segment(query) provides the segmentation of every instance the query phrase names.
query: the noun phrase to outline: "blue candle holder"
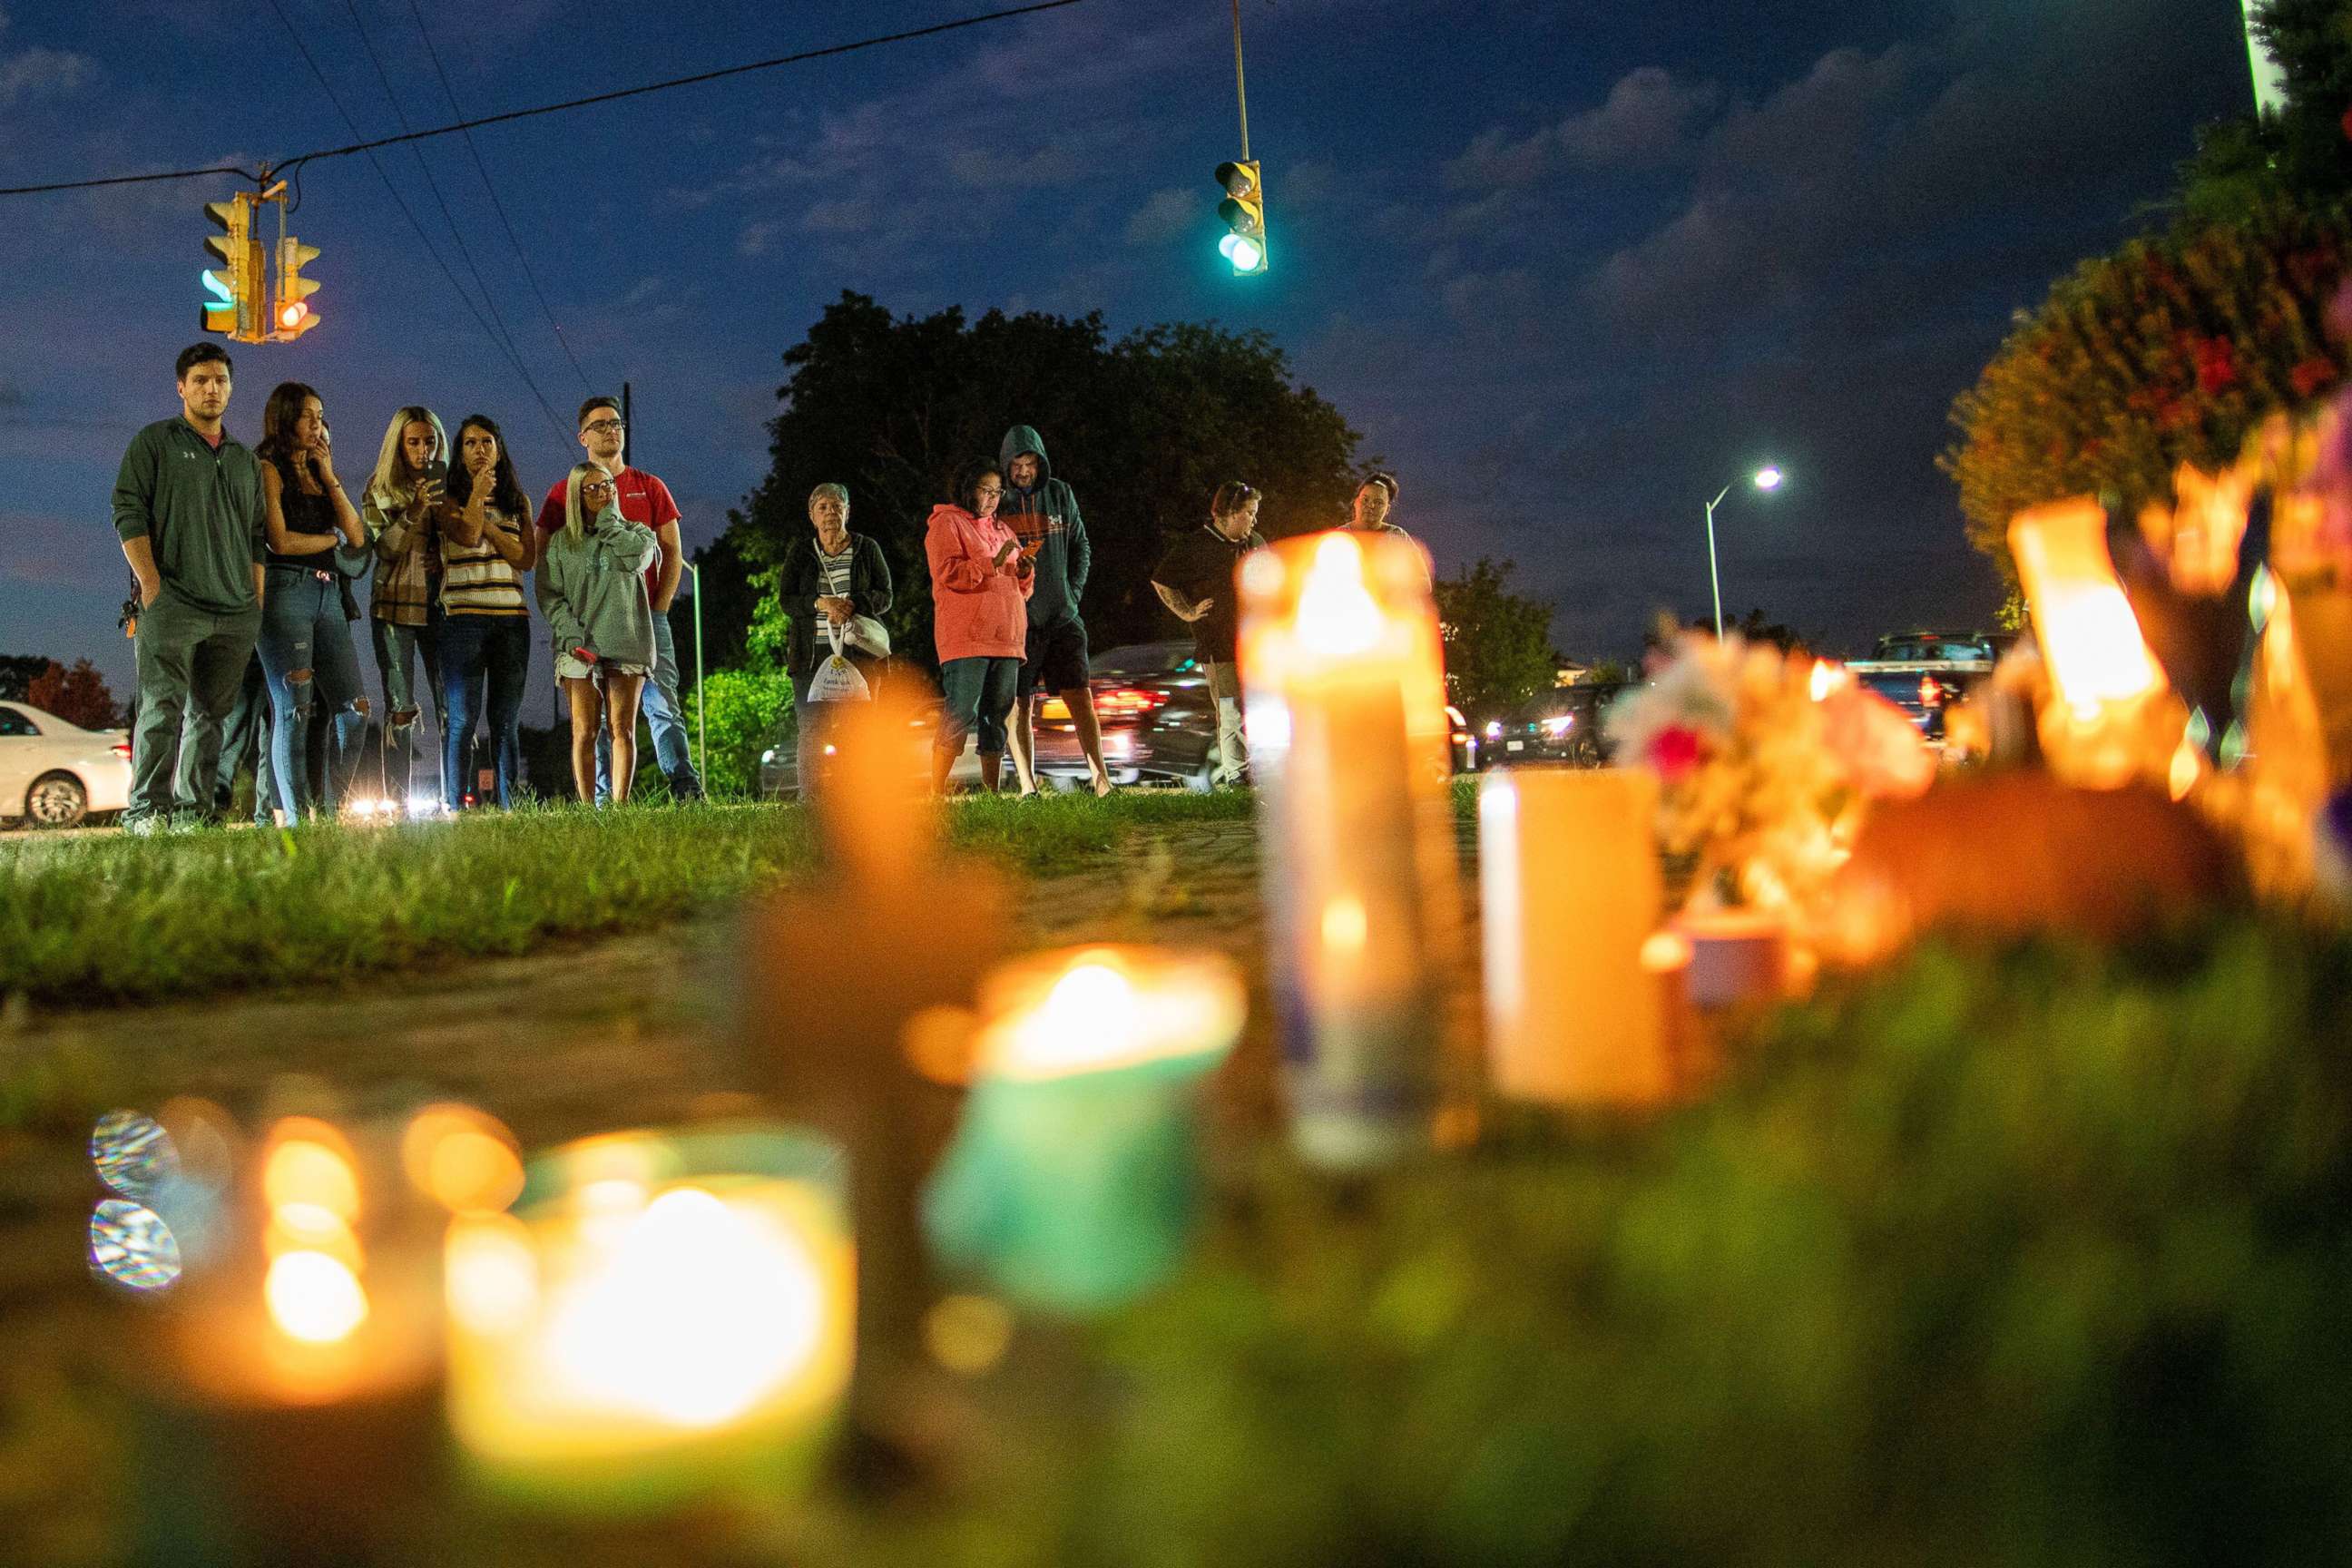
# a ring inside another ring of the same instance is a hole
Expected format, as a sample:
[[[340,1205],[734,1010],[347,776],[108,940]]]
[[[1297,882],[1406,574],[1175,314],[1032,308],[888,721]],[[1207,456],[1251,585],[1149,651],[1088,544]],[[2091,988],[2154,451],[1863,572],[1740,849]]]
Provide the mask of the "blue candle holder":
[[[1051,1311],[1082,1314],[1120,1305],[1161,1281],[1181,1263],[1199,1216],[1203,1183],[1195,1119],[1201,1082],[1230,1049],[1243,1016],[1239,981],[1221,960],[1098,949],[1026,962],[993,988],[1002,1014],[982,1036],[978,1075],[956,1137],[925,1193],[926,1233],[944,1263],[978,1273],[1014,1302]]]

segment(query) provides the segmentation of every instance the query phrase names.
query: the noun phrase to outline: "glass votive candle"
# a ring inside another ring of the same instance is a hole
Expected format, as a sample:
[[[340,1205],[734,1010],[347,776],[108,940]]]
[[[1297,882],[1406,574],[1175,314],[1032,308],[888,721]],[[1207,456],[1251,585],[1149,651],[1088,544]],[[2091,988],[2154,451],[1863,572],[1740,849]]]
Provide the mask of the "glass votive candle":
[[[812,1479],[850,1380],[855,1325],[854,1250],[845,1218],[845,1163],[836,1145],[804,1131],[767,1122],[621,1133],[571,1143],[534,1162],[513,1213],[462,1215],[449,1228],[445,1266],[449,1328],[448,1419],[472,1477],[489,1494],[519,1504],[605,1515],[664,1511],[721,1490],[791,1494]]]
[[[926,1191],[925,1224],[935,1250],[947,1264],[976,1271],[1016,1303],[1076,1313],[1117,1305],[1157,1283],[1180,1262],[1198,1217],[1202,1184],[1195,1122],[1199,1082],[1231,1049],[1246,1014],[1245,993],[1232,965],[1218,956],[1132,946],[1098,946],[1037,954],[1001,968],[985,986],[972,1087],[956,1137]]]

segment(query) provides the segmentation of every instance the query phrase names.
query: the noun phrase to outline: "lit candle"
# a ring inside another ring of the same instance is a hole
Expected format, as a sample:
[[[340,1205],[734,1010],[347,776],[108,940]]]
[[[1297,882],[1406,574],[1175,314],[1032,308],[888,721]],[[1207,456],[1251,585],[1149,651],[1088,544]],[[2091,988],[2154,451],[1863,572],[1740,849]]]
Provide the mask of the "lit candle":
[[[1491,773],[1481,782],[1479,845],[1489,1072],[1495,1089],[1507,1098],[1563,1105],[1645,1105],[1663,1101],[1675,1087],[1671,1039],[1674,975],[1654,947],[1664,895],[1654,837],[1655,780],[1639,770],[1514,769]]]
[[[342,1130],[314,1118],[287,1117],[271,1126],[242,1205],[242,1221],[207,1263],[192,1267],[170,1301],[162,1365],[170,1380],[142,1399],[140,1529],[165,1545],[161,1560],[196,1562],[371,1562],[425,1496],[437,1467],[440,1325],[433,1254],[415,1215],[380,1193],[368,1203],[360,1154]]]
[[[1307,1161],[1340,1170],[1380,1165],[1428,1142],[1441,1090],[1461,1086],[1441,1083],[1442,1011],[1458,942],[1458,875],[1448,786],[1449,761],[1440,639],[1423,556],[1410,542],[1339,531],[1288,541],[1248,556],[1238,572],[1243,619],[1240,649],[1253,768],[1260,782],[1260,823],[1277,998],[1296,1145]]]
[[[2056,695],[2042,721],[2042,740],[2053,763],[2075,783],[2112,785],[2126,782],[2139,768],[2142,722],[2150,704],[2168,689],[2117,576],[2107,547],[2105,510],[2091,500],[2076,500],[2022,511],[2011,522],[2009,540],[2021,584],[2032,611],[2034,634]]]
[[[670,1508],[717,1489],[793,1490],[811,1479],[849,1379],[854,1332],[854,1259],[845,1224],[842,1161],[835,1146],[782,1127],[762,1124],[676,1133],[625,1133],[583,1141],[535,1162],[516,1213],[464,1215],[449,1229],[445,1268],[450,1332],[449,1423],[480,1482],[498,1496],[592,1513],[640,1513]]]
[[[1201,1182],[1193,1122],[1199,1082],[1234,1043],[1245,1013],[1244,988],[1230,964],[1214,956],[1102,946],[1039,955],[1005,966],[983,988],[976,1074],[957,1138],[926,1194],[926,1228],[943,1260],[982,1272],[1011,1299],[1060,1311],[1100,1309],[1129,1299],[1158,1281],[1180,1260],[1198,1215]]]

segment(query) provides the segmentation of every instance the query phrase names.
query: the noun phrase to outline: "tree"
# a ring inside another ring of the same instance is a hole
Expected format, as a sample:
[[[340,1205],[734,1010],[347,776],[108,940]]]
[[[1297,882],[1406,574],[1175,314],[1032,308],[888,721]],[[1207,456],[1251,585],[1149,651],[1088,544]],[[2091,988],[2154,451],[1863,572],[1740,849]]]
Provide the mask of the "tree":
[[[776,571],[771,567],[748,577],[750,618],[742,652],[734,668],[711,670],[685,700],[685,722],[693,730],[708,710],[709,767],[704,784],[715,795],[751,797],[758,794],[760,752],[779,742],[783,721],[793,708],[793,691],[784,663],[786,620],[779,597]]]
[[[1203,520],[1218,484],[1244,479],[1265,493],[1259,526],[1272,537],[1339,523],[1355,484],[1358,436],[1328,402],[1294,383],[1286,357],[1267,335],[1193,324],[1148,327],[1112,342],[1099,314],[1073,318],[991,310],[968,323],[961,308],[896,319],[872,298],[846,291],[783,357],[791,376],[777,393],[784,406],[771,423],[772,466],[709,556],[736,565],[705,607],[721,663],[743,657],[758,595],[753,574],[778,566],[790,542],[807,535],[806,498],[817,482],[838,481],[850,489],[852,529],[876,536],[888,555],[897,591],[887,625],[902,655],[929,660],[930,594],[922,535],[931,504],[945,498],[956,468],[972,457],[994,457],[1010,425],[1031,424],[1043,435],[1055,474],[1076,488],[1094,552],[1083,608],[1095,647],[1176,635],[1147,579],[1170,538]]]
[[[102,730],[113,728],[121,721],[121,711],[103,677],[87,658],[77,660],[69,669],[47,660],[44,671],[28,682],[23,700],[83,729]]]
[[[25,700],[30,683],[51,668],[51,661],[44,656],[0,656],[0,700]]]
[[[2277,200],[2326,204],[2352,195],[2352,147],[2344,130],[2345,112],[2352,106],[2352,16],[2342,0],[2265,0],[2252,10],[2251,31],[2279,67],[2285,104],[2277,114],[2240,116],[2201,131],[2196,154],[2184,168],[2180,205],[2192,221],[2236,221]]]
[[[1496,563],[1483,557],[1454,577],[1436,582],[1434,591],[1444,648],[1448,698],[1474,724],[1511,712],[1534,696],[1555,684],[1559,660],[1548,641],[1551,605],[1542,601],[1511,593],[1507,586],[1517,564],[1508,560]]]
[[[2022,317],[1973,387],[1957,398],[1950,417],[1962,434],[1940,464],[1957,480],[1970,540],[2013,577],[2006,543],[2007,523],[2021,509],[2073,495],[2103,493],[2128,510],[2169,495],[2171,473],[2184,461],[2213,468],[2235,460],[2247,434],[2270,412],[2306,403],[2336,386],[2345,367],[2325,328],[2327,305],[2342,281],[2352,229],[2344,207],[2308,211],[2281,201],[2240,222],[2200,225],[2168,237],[2137,239],[2062,279],[2040,310]]]

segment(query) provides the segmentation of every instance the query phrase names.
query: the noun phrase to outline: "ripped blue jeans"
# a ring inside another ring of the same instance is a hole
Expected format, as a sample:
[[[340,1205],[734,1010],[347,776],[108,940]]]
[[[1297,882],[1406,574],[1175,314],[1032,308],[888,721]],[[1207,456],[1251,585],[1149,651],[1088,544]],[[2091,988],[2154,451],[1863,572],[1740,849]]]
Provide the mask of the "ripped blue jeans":
[[[332,815],[351,782],[364,742],[367,721],[359,667],[338,589],[331,574],[274,565],[268,567],[257,647],[271,699],[273,720],[269,740],[278,804],[292,821],[311,811]],[[306,759],[315,694],[318,715],[331,725],[320,797],[311,800]]]

